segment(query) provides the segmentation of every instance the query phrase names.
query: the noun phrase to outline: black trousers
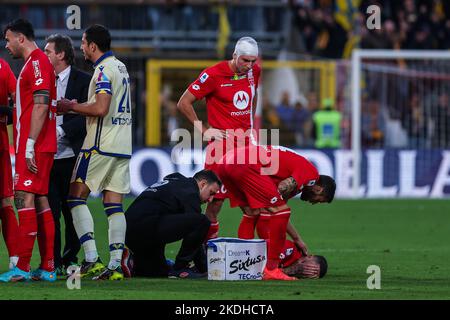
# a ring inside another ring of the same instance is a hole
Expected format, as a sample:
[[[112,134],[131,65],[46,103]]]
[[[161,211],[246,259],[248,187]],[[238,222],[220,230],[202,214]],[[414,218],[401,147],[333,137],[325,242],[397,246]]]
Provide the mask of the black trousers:
[[[201,261],[203,253],[203,244],[210,225],[208,218],[204,215],[199,213],[179,213],[181,214],[149,215],[139,221],[127,221],[126,245],[130,248],[134,255],[134,272],[136,276],[157,277],[167,277],[168,271],[165,254],[165,245],[177,241],[182,240],[181,246],[176,258],[175,267],[181,268],[187,266],[190,261],[195,261],[196,265],[200,272],[206,272],[206,258],[203,266]]]
[[[70,157],[72,158],[60,159],[55,159],[53,165],[50,175],[49,191],[48,198],[53,215],[55,224],[55,237],[54,248],[55,268],[59,267],[63,265],[66,266],[78,262],[77,255],[80,250],[80,243],[74,227],[71,212],[67,204],[67,198],[69,191],[70,181],[73,169],[76,161],[76,157]],[[61,255],[61,223],[60,225],[61,211],[64,218],[65,228],[65,243],[63,253]]]

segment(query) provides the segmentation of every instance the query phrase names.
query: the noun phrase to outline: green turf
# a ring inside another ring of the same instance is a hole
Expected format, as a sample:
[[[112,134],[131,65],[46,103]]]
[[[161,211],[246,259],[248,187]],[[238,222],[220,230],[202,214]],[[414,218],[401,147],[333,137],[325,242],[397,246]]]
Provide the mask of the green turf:
[[[266,282],[262,281],[214,282],[203,280],[154,279],[131,279],[121,282],[96,282],[82,279],[81,290],[67,290],[65,280],[54,283],[22,283],[0,284],[0,299],[192,299],[196,300],[233,299],[450,299],[450,202],[445,200],[375,200],[353,201],[338,200],[329,205],[311,205],[295,200],[291,202],[293,210],[292,219],[312,252],[326,256],[329,264],[328,276],[319,280],[305,280],[294,282]],[[97,243],[103,260],[108,261],[106,222],[100,201],[90,201],[89,205],[94,213]],[[235,236],[240,214],[238,210],[225,207],[220,216],[222,236]],[[367,275],[366,270],[369,265],[378,265],[381,269],[381,290],[368,290],[366,286]],[[7,256],[4,243],[0,240],[0,271],[7,271]],[[167,246],[167,257],[174,257],[179,243]],[[35,267],[38,262],[38,254],[35,250],[32,263]]]

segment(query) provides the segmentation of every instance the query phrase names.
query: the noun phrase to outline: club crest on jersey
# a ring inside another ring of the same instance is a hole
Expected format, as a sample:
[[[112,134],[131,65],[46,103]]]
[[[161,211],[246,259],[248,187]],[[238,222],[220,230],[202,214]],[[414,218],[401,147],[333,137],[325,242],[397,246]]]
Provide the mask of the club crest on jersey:
[[[250,100],[248,93],[244,91],[239,91],[237,92],[236,92],[233,98],[233,103],[236,108],[240,110],[242,110],[246,109],[249,103],[249,98]]]
[[[41,77],[41,73],[40,69],[39,62],[38,60],[34,60],[36,61],[32,61],[33,68],[34,70],[34,74],[35,78],[39,78]]]
[[[234,74],[234,76],[230,79],[233,80],[239,80],[247,78],[247,75],[246,74],[242,75]]]
[[[200,78],[200,83],[204,83],[206,81],[209,76],[206,72],[202,74]]]

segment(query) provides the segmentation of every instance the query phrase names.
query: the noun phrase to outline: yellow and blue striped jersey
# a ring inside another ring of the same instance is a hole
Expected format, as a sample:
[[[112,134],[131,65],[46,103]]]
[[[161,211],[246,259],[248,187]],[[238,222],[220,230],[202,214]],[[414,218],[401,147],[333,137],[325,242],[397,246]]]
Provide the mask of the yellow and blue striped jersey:
[[[86,117],[86,126],[87,134],[81,151],[90,151],[109,156],[130,158],[132,151],[132,117],[131,110],[130,79],[125,65],[115,57],[111,51],[108,51],[94,63],[95,70],[90,83],[88,95],[88,102],[95,102],[97,94],[111,94],[111,101],[108,114],[104,117]]]

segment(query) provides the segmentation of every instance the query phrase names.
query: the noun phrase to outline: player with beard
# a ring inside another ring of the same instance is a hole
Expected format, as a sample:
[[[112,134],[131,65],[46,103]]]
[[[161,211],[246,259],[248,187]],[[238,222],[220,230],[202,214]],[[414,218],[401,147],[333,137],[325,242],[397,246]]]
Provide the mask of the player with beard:
[[[14,201],[18,211],[19,221],[20,252],[17,264],[13,269],[1,275],[0,280],[4,282],[28,280],[30,276],[30,264],[34,243],[37,235],[41,260],[36,279],[54,282],[56,277],[54,270],[54,221],[47,197],[50,173],[56,148],[56,78],[54,69],[45,53],[39,49],[34,40],[34,30],[30,22],[22,19],[17,19],[6,26],[4,33],[7,49],[14,58],[21,58],[25,62],[17,81],[16,103],[14,121],[14,140],[16,156],[14,186]]]
[[[336,186],[334,181],[331,177],[324,175],[319,175],[316,168],[306,158],[287,148],[276,146],[250,146],[227,153],[223,158],[223,163],[217,165],[217,173],[220,178],[228,187],[231,207],[240,206],[244,214],[239,228],[238,237],[246,239],[254,239],[254,231],[258,217],[261,213],[270,217],[267,224],[268,232],[268,260],[263,279],[268,280],[295,280],[295,278],[287,276],[279,267],[280,263],[280,257],[286,238],[286,231],[292,236],[297,246],[307,252],[306,247],[289,221],[291,212],[286,200],[301,192],[301,199],[313,204],[329,202],[333,200]],[[240,157],[244,156],[244,160]]]

